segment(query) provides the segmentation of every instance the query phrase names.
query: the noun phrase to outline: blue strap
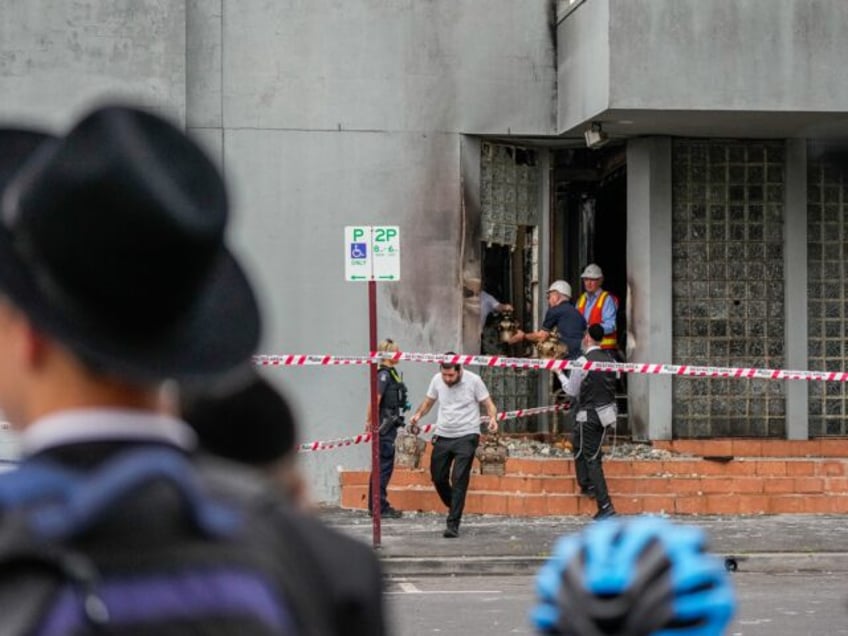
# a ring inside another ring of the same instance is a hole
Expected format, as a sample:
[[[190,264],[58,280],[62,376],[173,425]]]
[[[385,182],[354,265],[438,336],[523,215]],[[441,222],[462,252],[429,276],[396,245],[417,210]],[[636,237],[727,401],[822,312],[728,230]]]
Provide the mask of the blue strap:
[[[27,504],[34,504],[47,499],[67,499],[80,482],[80,477],[78,473],[45,460],[35,460],[21,464],[16,468],[3,474],[0,478],[0,510],[7,510]]]
[[[84,532],[101,520],[111,508],[140,488],[153,482],[163,480],[175,487],[196,528],[210,536],[230,536],[238,526],[239,517],[235,510],[209,498],[202,490],[190,461],[179,452],[165,449],[145,450],[126,452],[110,460],[103,466],[92,473],[77,473],[64,487],[56,488],[63,497],[58,503],[49,503],[34,510],[30,516],[30,528],[41,537],[53,540],[68,539]],[[45,486],[56,487],[56,480],[62,471],[41,467],[38,474]]]

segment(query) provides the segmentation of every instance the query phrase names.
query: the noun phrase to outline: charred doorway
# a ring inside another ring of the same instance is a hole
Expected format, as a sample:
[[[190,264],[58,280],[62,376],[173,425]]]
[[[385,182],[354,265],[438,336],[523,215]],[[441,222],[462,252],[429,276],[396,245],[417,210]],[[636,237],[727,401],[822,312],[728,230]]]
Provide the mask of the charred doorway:
[[[626,145],[620,144],[597,149],[565,149],[556,151],[553,158],[551,221],[551,232],[548,238],[550,254],[549,280],[564,279],[572,285],[575,303],[583,290],[580,275],[589,262],[600,266],[604,274],[603,288],[618,298],[617,326],[618,347],[620,360],[626,360],[627,270],[627,196]],[[619,433],[628,433],[625,378],[621,378],[619,386]]]
[[[505,340],[509,333],[508,325],[532,328],[538,309],[539,264],[538,260],[539,228],[543,198],[542,162],[536,149],[483,141],[481,145],[480,171],[481,237],[481,279],[480,302],[481,352],[490,355],[526,355],[523,345],[508,345]],[[539,406],[539,372],[534,370],[484,367],[479,371],[500,410],[508,411]],[[503,428],[508,432],[536,432],[541,423],[532,417],[506,421]]]

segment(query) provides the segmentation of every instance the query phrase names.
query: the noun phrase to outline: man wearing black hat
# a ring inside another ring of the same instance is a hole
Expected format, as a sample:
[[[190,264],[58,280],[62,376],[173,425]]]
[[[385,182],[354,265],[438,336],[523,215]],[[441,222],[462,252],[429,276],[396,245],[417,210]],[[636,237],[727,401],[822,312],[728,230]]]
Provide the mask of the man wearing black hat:
[[[578,404],[572,440],[577,481],[582,491],[596,499],[598,510],[594,518],[599,519],[615,516],[616,513],[609,496],[602,465],[602,445],[607,429],[615,426],[617,417],[615,398],[616,377],[614,373],[574,369],[568,378],[561,374],[560,379],[567,394],[576,399]],[[615,362],[610,353],[600,348],[604,333],[601,323],[589,325],[582,343],[584,355],[575,362],[583,364],[587,361],[600,362]]]
[[[188,462],[196,438],[184,421],[159,413],[159,386],[164,379],[207,384],[235,378],[248,369],[260,335],[260,317],[253,291],[225,242],[228,208],[225,186],[213,164],[182,132],[157,116],[131,108],[108,107],[92,111],[60,139],[14,130],[0,131],[0,405],[20,437],[23,460],[18,470],[1,476],[0,563],[37,558],[41,570],[0,567],[0,609],[7,634],[34,631],[42,619],[63,634],[90,627],[169,635],[191,627],[198,634],[334,633],[322,592],[333,573],[318,571],[297,515],[274,502],[259,479],[210,459]],[[14,490],[2,487],[17,474],[35,474],[42,481],[23,484],[34,498],[41,488],[59,508],[30,514]],[[155,476],[114,501],[108,498],[141,476]],[[70,585],[69,606],[38,605],[39,600],[58,599]],[[32,532],[20,538],[18,514],[26,519]],[[143,594],[144,606],[126,601],[130,593]],[[20,595],[24,582],[35,592]],[[205,584],[211,571],[217,584]]]

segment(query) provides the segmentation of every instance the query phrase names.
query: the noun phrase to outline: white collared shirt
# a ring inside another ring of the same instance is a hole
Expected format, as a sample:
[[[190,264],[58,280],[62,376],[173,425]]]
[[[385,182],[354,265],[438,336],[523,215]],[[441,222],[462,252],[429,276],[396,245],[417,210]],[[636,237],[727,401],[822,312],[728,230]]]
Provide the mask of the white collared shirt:
[[[52,413],[35,421],[20,434],[20,448],[22,456],[26,457],[54,447],[77,443],[104,441],[130,441],[166,443],[185,450],[193,450],[197,444],[196,434],[186,423],[174,417],[145,410],[103,408],[70,410]]]

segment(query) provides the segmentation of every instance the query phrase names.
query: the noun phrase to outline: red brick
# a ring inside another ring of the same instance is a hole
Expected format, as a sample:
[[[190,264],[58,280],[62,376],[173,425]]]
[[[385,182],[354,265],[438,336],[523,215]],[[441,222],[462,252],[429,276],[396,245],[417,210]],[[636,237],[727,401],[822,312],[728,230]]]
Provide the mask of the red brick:
[[[701,479],[697,477],[679,477],[674,479],[670,485],[670,491],[675,494],[701,494],[702,490]]]
[[[795,491],[795,481],[793,478],[785,477],[772,477],[763,479],[763,489],[765,494],[793,494]]]
[[[741,439],[734,439],[731,443],[732,450],[730,454],[736,457],[761,457],[763,454],[763,444],[762,440]]]
[[[768,512],[769,508],[770,497],[766,495],[743,494],[734,496],[738,502],[738,510],[739,514],[763,514]]]
[[[804,501],[805,497],[797,495],[785,495],[781,496],[773,496],[769,502],[769,514],[794,513],[800,513],[804,511]]]
[[[507,497],[507,514],[514,516],[525,516],[525,496],[518,494]]]
[[[844,477],[830,477],[825,479],[825,491],[832,494],[837,494],[848,493],[848,478]]]
[[[844,496],[832,496],[832,512],[839,514],[844,514],[848,513],[848,497]]]
[[[648,476],[661,474],[663,471],[663,462],[653,461],[642,461],[636,460],[630,462],[630,474],[637,476]]]
[[[808,460],[787,460],[786,465],[787,475],[794,476],[811,476],[815,474],[816,470],[816,462]]]
[[[674,505],[674,511],[679,514],[706,514],[706,498],[702,496],[683,496],[675,498]]]
[[[342,508],[353,509],[366,509],[366,505],[367,491],[363,491],[360,489],[346,488],[342,490],[342,495],[340,504]]]
[[[665,460],[660,463],[662,472],[670,474],[674,476],[690,476],[694,474],[701,474],[702,464],[709,463],[699,459],[677,459],[673,460]]]
[[[703,462],[706,464],[712,464],[718,466],[723,466],[727,474],[738,476],[742,475],[751,476],[756,475],[757,460],[743,459],[737,459],[725,464],[723,464],[712,462]]]
[[[637,515],[645,512],[643,502],[643,498],[639,497],[621,497],[613,499],[613,504],[619,514],[630,515]],[[593,515],[596,509],[592,511]]]
[[[432,487],[429,472],[420,471],[400,470],[395,469],[391,479],[390,485],[398,487],[409,487],[409,486],[425,488]]]
[[[834,505],[834,501],[832,497],[824,496],[808,496],[803,499],[803,512],[808,513],[812,513],[825,514],[833,512]]]
[[[640,498],[641,504],[641,512],[651,514],[658,514],[671,513],[675,512],[675,497],[658,495],[656,496],[647,496]]]
[[[590,515],[594,515],[597,510],[597,505],[595,501],[586,497],[578,496],[576,498],[577,504],[578,514]]]
[[[761,475],[771,475],[782,476],[786,475],[786,461],[775,459],[771,460],[765,459],[767,460],[761,460],[756,462],[756,474]]]
[[[706,494],[725,494],[733,492],[734,479],[731,477],[704,477],[699,480],[699,491]]]
[[[817,477],[800,477],[795,479],[795,491],[798,493],[820,493],[824,492],[824,480]]]
[[[546,501],[547,507],[547,514],[552,516],[575,515],[579,513],[579,506],[577,496],[561,495],[563,496],[548,496]]]
[[[810,443],[804,440],[779,440],[773,439],[763,441],[763,452],[764,456],[773,457],[801,457],[810,455],[814,455],[819,451],[819,446],[817,442]]]
[[[822,456],[829,457],[848,457],[848,439],[822,439],[819,440],[821,448],[820,453]]]
[[[715,514],[719,515],[726,514],[736,514],[740,512],[740,497],[735,495],[706,495],[706,508],[707,514]]]
[[[846,473],[845,468],[847,463],[843,460],[822,460],[817,463],[817,469],[816,474],[820,476],[826,476],[830,477],[835,476],[844,476]]]
[[[543,496],[526,496],[524,507],[526,515],[533,516],[544,516],[548,514],[547,497]]]
[[[700,452],[695,453],[703,456],[714,456],[733,455],[733,440],[725,439],[716,439],[714,440],[702,440]]]

